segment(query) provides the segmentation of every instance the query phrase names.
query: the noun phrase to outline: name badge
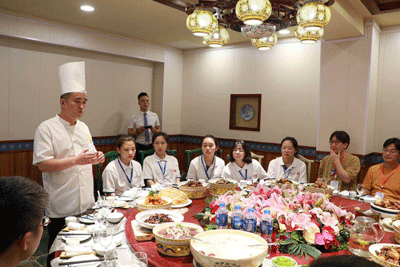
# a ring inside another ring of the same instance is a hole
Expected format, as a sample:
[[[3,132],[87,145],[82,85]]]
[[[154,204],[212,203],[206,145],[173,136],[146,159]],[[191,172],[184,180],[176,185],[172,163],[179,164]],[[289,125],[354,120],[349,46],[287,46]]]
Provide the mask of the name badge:
[[[334,190],[338,190],[339,186],[339,181],[332,181],[331,180],[330,185],[334,187]]]
[[[383,200],[384,199],[384,195],[386,195],[382,192],[376,192],[375,197],[379,197],[380,198]]]

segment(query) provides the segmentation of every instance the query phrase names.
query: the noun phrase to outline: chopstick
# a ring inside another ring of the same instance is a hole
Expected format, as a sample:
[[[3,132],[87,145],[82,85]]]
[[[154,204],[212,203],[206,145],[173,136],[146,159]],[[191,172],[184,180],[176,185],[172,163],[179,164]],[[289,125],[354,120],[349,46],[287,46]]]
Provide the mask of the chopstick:
[[[185,237],[198,241],[208,244],[212,244],[208,242],[198,238],[196,238],[192,236],[184,234]]]
[[[75,235],[90,235],[91,237],[92,234],[88,232],[89,233],[67,233],[69,232],[65,233],[60,232],[60,233],[57,234],[59,235],[63,235],[68,236],[68,235],[72,236]]]
[[[252,247],[265,246],[276,245],[280,245],[280,243],[269,243],[267,244],[255,244],[247,245],[248,247]]]
[[[101,259],[91,259],[89,260],[72,261],[67,261],[60,263],[57,264],[60,266],[70,265],[77,264],[81,264],[86,263],[97,262],[104,261]]]

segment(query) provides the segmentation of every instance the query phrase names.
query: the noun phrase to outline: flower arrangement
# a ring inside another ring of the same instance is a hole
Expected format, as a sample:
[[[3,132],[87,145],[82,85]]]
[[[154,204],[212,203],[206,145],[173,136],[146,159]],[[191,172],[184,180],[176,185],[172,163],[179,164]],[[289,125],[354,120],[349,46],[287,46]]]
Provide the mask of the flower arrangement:
[[[206,230],[216,229],[215,220],[215,213],[219,207],[219,203],[225,203],[228,210],[228,215],[230,216],[236,205],[241,205],[244,217],[247,213],[249,208],[254,208],[257,219],[258,226],[264,209],[269,208],[274,219],[274,228],[271,242],[279,242],[279,252],[295,255],[305,256],[308,261],[308,255],[316,258],[323,252],[329,252],[342,250],[348,248],[349,231],[343,226],[351,224],[350,220],[354,218],[354,215],[342,209],[329,201],[325,194],[305,192],[286,198],[282,196],[282,191],[279,187],[269,188],[264,188],[260,183],[250,194],[242,192],[233,194],[225,194],[213,199],[207,199],[204,213],[195,214],[197,218],[206,222]]]

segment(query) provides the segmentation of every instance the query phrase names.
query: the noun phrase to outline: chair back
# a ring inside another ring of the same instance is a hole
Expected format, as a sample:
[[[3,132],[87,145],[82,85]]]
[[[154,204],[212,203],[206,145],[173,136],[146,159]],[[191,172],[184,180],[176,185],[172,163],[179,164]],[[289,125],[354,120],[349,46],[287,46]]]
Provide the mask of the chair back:
[[[139,151],[139,153],[141,157],[141,162],[140,162],[143,167],[143,163],[145,158],[146,157],[150,155],[154,154],[154,149],[148,149],[150,150]],[[166,150],[166,153],[169,154],[170,154],[175,157],[175,156],[177,152],[177,150]]]
[[[299,154],[298,153],[297,158],[305,163],[307,168],[307,183],[309,183],[311,178],[311,172],[312,164],[316,161],[308,159],[303,156]]]
[[[94,190],[100,191],[98,192],[103,193],[103,188],[101,170],[101,163],[97,164],[97,188]],[[105,160],[109,159],[109,163],[110,162],[118,158],[119,154],[117,151],[111,151],[104,154],[105,158]],[[96,195],[97,195],[96,191],[95,194]]]
[[[262,160],[264,157],[264,155],[258,155],[252,152],[251,153],[251,157],[254,159],[258,160],[260,164],[262,164]]]

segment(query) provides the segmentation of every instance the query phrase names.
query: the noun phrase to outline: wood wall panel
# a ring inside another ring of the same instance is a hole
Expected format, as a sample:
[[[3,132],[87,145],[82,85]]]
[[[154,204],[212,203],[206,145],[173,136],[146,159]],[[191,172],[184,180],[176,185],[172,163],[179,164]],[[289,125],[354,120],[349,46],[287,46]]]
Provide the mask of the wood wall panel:
[[[14,174],[14,153],[0,153],[0,176],[13,176]]]

